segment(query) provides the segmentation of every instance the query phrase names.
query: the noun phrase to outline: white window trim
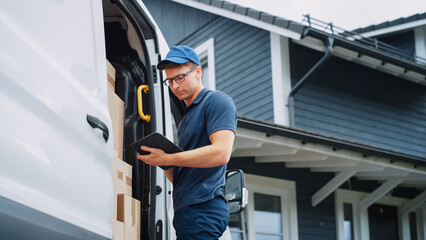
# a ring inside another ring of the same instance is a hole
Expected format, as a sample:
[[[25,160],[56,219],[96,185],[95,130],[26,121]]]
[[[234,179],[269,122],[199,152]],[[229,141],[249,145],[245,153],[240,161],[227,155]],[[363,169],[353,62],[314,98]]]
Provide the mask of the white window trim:
[[[236,233],[240,234],[240,233],[242,234],[242,238],[243,240],[247,240],[248,239],[247,236],[246,222],[246,217],[244,213],[245,212],[243,212],[239,213],[239,214],[241,218],[241,222],[242,228],[241,230],[231,230],[230,228],[230,232],[233,233],[233,232]]]
[[[194,50],[197,54],[198,55],[200,60],[203,58],[207,56],[207,60],[209,69],[208,74],[209,83],[207,87],[212,90],[216,90],[215,75],[215,65],[214,44],[214,38],[211,38],[206,41],[194,49]]]
[[[415,54],[418,56],[426,59],[426,26],[424,25],[422,26],[420,26],[414,29],[415,41]],[[426,64],[426,62],[424,61],[419,60],[418,63],[422,64]]]
[[[271,56],[272,79],[273,91],[274,122],[274,123],[286,126],[289,126],[288,96],[289,96],[291,89],[290,59],[289,52],[289,42],[288,38],[279,35],[275,33],[271,32],[270,34]]]
[[[248,239],[255,239],[254,212],[254,206],[253,201],[254,197],[254,193],[261,193],[270,195],[281,196],[282,219],[284,239],[298,240],[297,208],[296,201],[296,189],[295,182],[291,181],[248,174],[245,175],[246,184],[249,194],[249,203],[245,212],[246,212],[248,225],[247,229],[248,231]]]
[[[345,240],[343,222],[344,222],[343,209],[343,204],[348,203],[352,204],[354,237],[354,240],[369,240],[369,232],[368,209],[362,210],[360,207],[360,202],[370,194],[368,193],[348,190],[338,189],[335,194],[336,221],[337,239],[340,240]],[[400,233],[400,239],[405,240],[410,240],[409,218],[407,213],[401,217],[401,207],[406,203],[410,201],[410,199],[389,196],[385,196],[374,203],[397,207],[398,211],[398,218]],[[418,234],[418,239],[426,240],[426,232],[424,231],[426,224],[426,203],[415,210],[417,218],[416,218]]]

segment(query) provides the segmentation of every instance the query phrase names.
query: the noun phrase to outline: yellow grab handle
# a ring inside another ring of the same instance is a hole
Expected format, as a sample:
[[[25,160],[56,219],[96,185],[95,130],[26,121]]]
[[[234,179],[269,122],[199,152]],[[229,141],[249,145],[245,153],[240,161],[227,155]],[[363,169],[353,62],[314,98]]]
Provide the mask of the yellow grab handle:
[[[151,119],[151,115],[145,115],[143,111],[142,100],[142,89],[145,93],[149,93],[149,90],[148,85],[140,85],[137,90],[138,109],[139,115],[145,122],[149,122]]]

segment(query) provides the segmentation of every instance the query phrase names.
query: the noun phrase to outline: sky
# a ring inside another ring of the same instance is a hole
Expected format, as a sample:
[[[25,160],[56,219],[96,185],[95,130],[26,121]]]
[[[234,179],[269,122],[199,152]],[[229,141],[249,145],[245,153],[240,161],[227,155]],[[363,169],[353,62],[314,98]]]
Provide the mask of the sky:
[[[374,24],[378,24],[383,22],[426,12],[426,0],[336,0],[226,0],[246,7],[248,7],[274,15],[297,22],[302,22],[304,14],[308,14],[312,17],[328,23],[331,22],[336,26],[340,27],[346,30],[353,30],[360,27],[365,27]]]

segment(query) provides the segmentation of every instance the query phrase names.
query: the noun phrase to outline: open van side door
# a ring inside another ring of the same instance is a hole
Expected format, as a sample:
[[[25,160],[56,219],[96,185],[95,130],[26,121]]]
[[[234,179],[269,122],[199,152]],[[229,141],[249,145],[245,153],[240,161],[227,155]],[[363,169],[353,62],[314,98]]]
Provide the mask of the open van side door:
[[[108,112],[106,74],[106,60],[103,25],[102,1],[3,1],[0,7],[0,34],[2,40],[0,46],[0,111],[2,115],[0,119],[0,198],[38,211],[107,238],[111,238],[112,196],[112,186],[110,174],[110,167],[113,154],[111,120]],[[32,216],[17,216],[24,218]]]

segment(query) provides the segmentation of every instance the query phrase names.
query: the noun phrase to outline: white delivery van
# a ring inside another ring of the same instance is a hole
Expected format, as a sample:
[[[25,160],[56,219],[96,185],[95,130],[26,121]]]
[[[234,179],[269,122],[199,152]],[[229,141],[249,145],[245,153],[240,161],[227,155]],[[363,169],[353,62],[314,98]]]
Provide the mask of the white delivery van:
[[[161,84],[162,74],[155,67],[158,62],[168,51],[167,44],[141,0],[51,0],[33,1],[17,0],[0,2],[0,220],[0,239],[113,239],[111,221],[113,214],[113,188],[110,171],[112,161],[114,156],[112,123],[108,103],[107,59],[115,69],[115,93],[124,103],[124,113],[122,127],[123,136],[122,149],[118,154],[122,160],[132,166],[132,197],[140,201],[140,239],[156,240],[173,238],[167,215],[171,188],[160,168],[147,166],[136,159],[136,153],[129,148],[131,143],[154,131],[159,132],[173,140],[173,125],[180,121],[184,106]],[[235,212],[241,210],[241,199],[230,193],[234,200],[229,203]],[[237,179],[238,171],[228,175]]]

